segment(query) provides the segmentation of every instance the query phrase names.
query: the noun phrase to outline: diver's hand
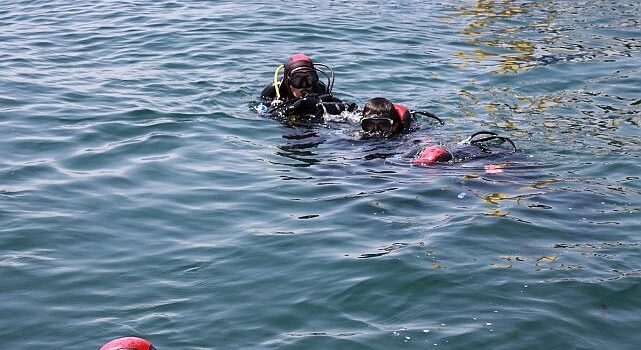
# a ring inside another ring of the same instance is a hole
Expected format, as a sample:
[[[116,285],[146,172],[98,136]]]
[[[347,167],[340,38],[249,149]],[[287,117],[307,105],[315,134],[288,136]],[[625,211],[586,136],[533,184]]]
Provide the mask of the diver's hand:
[[[349,104],[342,102],[338,101],[340,102],[321,102],[322,107],[328,114],[337,115],[344,111],[352,112],[356,110],[358,107],[355,103]]]
[[[358,105],[356,103],[353,103],[349,104],[345,104],[346,106],[346,110],[349,112],[353,112],[357,110],[358,109]]]
[[[358,109],[358,105],[355,103],[349,103],[345,102],[340,99],[335,97],[331,94],[325,94],[318,96],[320,102],[328,114],[339,114],[344,111],[350,112],[354,112]]]
[[[317,115],[322,112],[322,107],[319,100],[317,95],[307,95],[307,96],[300,98],[293,102],[291,106],[287,109],[287,114],[304,115]]]

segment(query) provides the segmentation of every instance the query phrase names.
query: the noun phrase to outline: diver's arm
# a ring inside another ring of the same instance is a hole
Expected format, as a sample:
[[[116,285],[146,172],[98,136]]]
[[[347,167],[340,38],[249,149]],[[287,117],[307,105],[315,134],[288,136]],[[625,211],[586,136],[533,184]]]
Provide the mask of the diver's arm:
[[[321,96],[321,103],[324,109],[328,114],[332,114],[337,115],[344,111],[352,112],[357,110],[358,106],[354,103],[349,104],[338,98],[330,94]]]
[[[269,106],[276,96],[276,89],[273,83],[271,83],[268,85],[262,90],[261,95],[261,102],[266,105]]]
[[[282,119],[286,119],[291,116],[322,117],[323,111],[319,101],[318,96],[313,95],[309,95],[304,97],[286,100],[279,104],[272,106],[268,106],[263,115],[270,118],[282,120]]]

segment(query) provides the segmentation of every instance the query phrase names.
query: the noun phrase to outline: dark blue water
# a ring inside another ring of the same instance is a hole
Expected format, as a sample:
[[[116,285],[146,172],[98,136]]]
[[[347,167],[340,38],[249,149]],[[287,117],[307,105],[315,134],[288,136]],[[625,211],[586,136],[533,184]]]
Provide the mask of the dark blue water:
[[[0,349],[96,349],[115,336],[136,335],[150,339],[158,349],[636,349],[641,341],[641,220],[641,137],[641,5],[635,1],[322,1],[318,2],[134,1],[6,1],[0,7],[0,322]],[[419,117],[414,133],[390,140],[360,139],[352,116],[331,119],[320,125],[290,126],[256,115],[256,98],[279,64],[294,52],[303,52],[336,70],[335,96],[360,105],[377,95],[444,118],[444,127]],[[412,166],[407,152],[430,143],[451,144],[482,128],[513,138],[519,149],[517,154],[465,163],[426,167]],[[501,165],[502,172],[486,171],[487,165]]]

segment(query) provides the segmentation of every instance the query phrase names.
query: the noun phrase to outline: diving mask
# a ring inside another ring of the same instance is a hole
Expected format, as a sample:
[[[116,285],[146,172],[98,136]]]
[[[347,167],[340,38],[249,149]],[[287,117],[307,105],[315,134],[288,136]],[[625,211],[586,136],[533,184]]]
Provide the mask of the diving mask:
[[[363,131],[373,134],[377,133],[386,134],[390,134],[392,130],[394,124],[394,120],[386,116],[375,114],[374,115],[370,115],[361,119],[361,126]]]
[[[304,88],[309,88],[314,86],[318,81],[318,76],[315,70],[308,67],[300,67],[295,69],[289,74],[288,79],[288,84],[292,87],[299,89]]]

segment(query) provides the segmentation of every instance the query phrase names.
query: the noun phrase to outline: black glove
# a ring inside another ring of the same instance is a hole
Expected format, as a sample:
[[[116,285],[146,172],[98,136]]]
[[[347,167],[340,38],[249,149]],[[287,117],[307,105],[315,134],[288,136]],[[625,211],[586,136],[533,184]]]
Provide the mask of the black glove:
[[[323,112],[322,106],[320,105],[320,101],[317,95],[310,95],[303,97],[296,100],[284,107],[283,114],[286,116],[322,116]]]

